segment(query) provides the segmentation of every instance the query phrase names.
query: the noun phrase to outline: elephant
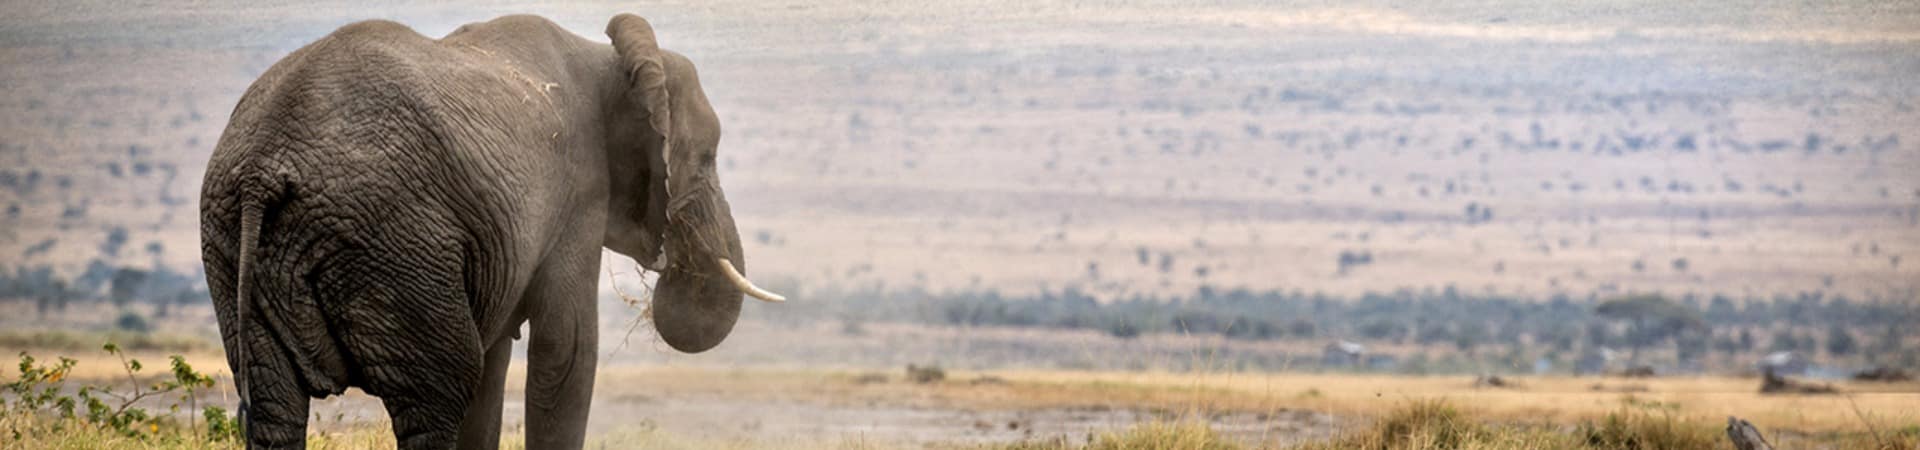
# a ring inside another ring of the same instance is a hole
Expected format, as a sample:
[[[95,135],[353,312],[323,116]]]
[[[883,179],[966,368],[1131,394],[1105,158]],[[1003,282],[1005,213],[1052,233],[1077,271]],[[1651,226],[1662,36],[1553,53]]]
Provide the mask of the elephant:
[[[659,273],[649,308],[659,338],[677,351],[695,353],[714,348],[732,331],[746,295],[773,302],[785,299],[750,282],[740,240],[715,164],[721,128],[689,58],[658,46],[652,26],[638,15],[620,14],[606,26],[611,43],[592,42],[538,16],[519,15],[466,25],[436,41],[396,22],[374,20],[349,24],[274,63],[239,99],[208,163],[201,196],[202,252],[220,334],[240,399],[239,409],[249,447],[303,447],[310,401],[356,388],[381,399],[402,448],[497,448],[506,373],[522,324],[527,332],[526,441],[528,448],[581,448],[595,376],[597,337],[596,293],[603,247]]]

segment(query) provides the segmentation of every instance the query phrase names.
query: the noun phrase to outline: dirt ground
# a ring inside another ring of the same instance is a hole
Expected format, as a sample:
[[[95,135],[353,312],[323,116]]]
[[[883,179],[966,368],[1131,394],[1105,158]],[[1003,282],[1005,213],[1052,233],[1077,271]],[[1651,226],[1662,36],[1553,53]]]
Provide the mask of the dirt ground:
[[[1186,412],[1153,406],[1087,398],[1084,405],[1001,405],[965,397],[929,399],[926,390],[964,390],[975,381],[958,380],[959,387],[921,387],[909,384],[896,374],[888,381],[860,381],[837,375],[794,373],[790,375],[834,386],[819,390],[800,390],[769,395],[760,387],[767,374],[758,370],[746,377],[729,377],[726,369],[697,372],[703,380],[695,390],[671,385],[688,382],[681,376],[663,377],[669,385],[603,386],[594,401],[588,435],[604,437],[620,433],[644,432],[665,434],[681,440],[706,443],[739,443],[757,447],[788,440],[867,443],[909,448],[1056,440],[1084,444],[1090,437],[1126,429],[1134,424],[1161,421],[1203,420],[1224,436],[1248,445],[1271,449],[1331,437],[1352,420],[1303,409],[1275,408],[1265,411]],[[312,429],[320,434],[382,425],[386,416],[378,400],[354,390],[347,395],[314,401],[310,418]],[[512,391],[504,407],[506,431],[524,431],[524,404],[519,391]],[[637,372],[643,377],[660,369],[612,367],[602,371],[612,379]],[[842,396],[839,387],[866,386],[877,392]],[[669,370],[683,376],[686,370]]]
[[[654,441],[665,435],[692,448],[779,448],[781,443],[808,442],[838,449],[857,442],[888,448],[944,447],[1027,441],[1085,442],[1090,436],[1119,431],[1139,423],[1201,421],[1228,438],[1258,448],[1278,448],[1323,439],[1364,426],[1376,417],[1416,401],[1443,399],[1491,423],[1562,430],[1618,412],[1640,412],[1710,423],[1738,414],[1788,442],[1872,429],[1899,430],[1920,422],[1920,384],[1837,383],[1840,395],[1761,395],[1755,377],[1505,377],[1514,384],[1498,388],[1475,386],[1472,376],[1413,376],[1385,374],[1016,370],[948,370],[944,379],[925,383],[910,381],[901,369],[841,369],[671,365],[620,363],[600,368],[589,434],[603,440],[644,432]],[[385,413],[378,400],[351,389],[347,395],[314,401],[310,421],[314,433],[362,433],[385,426]],[[74,373],[77,383],[119,383],[124,375],[112,372],[110,359],[81,355],[83,370]],[[504,421],[510,436],[524,429],[520,368],[509,379]],[[218,355],[196,353],[188,359],[198,367],[218,367]],[[222,389],[202,399],[212,403],[232,394]],[[158,356],[135,355],[153,362]]]
[[[597,403],[589,433],[600,435],[624,428],[658,430],[697,440],[767,442],[795,436],[895,444],[914,447],[941,444],[977,444],[1060,439],[1082,443],[1091,435],[1122,430],[1139,423],[1181,419],[1177,414],[1141,410],[1094,407],[999,410],[873,405],[825,405],[803,401],[757,401],[667,394],[664,398],[642,397],[620,397]],[[1291,409],[1277,414],[1245,413],[1223,413],[1207,418],[1214,430],[1243,443],[1271,448],[1329,437],[1340,429],[1333,415]],[[508,404],[509,414],[517,413],[521,403]]]

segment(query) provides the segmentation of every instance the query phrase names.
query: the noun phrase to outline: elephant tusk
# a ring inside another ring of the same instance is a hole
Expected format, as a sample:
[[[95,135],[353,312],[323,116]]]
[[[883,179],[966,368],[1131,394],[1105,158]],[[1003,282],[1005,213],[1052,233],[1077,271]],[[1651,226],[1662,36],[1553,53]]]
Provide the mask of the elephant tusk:
[[[785,302],[786,298],[781,295],[764,290],[756,286],[736,270],[727,258],[717,258],[717,261],[728,278],[735,286],[746,294],[760,300],[770,302]]]

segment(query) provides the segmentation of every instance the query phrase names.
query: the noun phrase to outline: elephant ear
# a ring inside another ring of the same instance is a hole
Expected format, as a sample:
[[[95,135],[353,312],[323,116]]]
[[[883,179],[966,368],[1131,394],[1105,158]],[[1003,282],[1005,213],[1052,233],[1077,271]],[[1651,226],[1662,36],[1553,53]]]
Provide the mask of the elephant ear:
[[[630,85],[627,94],[631,102],[644,110],[650,127],[663,138],[664,143],[672,142],[672,119],[670,109],[671,100],[668,91],[667,73],[662,58],[662,51],[659,47],[652,27],[645,19],[636,15],[623,13],[616,16],[610,21],[606,31],[626,71]],[[662,149],[662,158],[667,158],[668,151]]]
[[[662,137],[661,144],[646,155],[647,178],[645,188],[646,205],[665,205],[669,198],[668,185],[671,169],[668,163],[673,135],[671,103],[663,55],[651,26],[645,19],[633,14],[621,14],[610,20],[606,32],[611,39],[628,83],[625,93],[628,102],[643,114],[648,127]],[[641,235],[639,239],[641,250],[630,254],[644,266],[655,271],[664,269],[669,262],[665,250],[666,211],[663,207],[638,208]]]

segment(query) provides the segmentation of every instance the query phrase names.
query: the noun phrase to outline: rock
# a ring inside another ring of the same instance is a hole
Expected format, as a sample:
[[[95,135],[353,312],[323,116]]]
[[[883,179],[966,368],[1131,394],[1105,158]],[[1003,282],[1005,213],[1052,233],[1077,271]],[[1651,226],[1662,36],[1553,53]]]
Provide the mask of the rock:
[[[1914,377],[1911,373],[1901,369],[1885,366],[1881,366],[1856,373],[1852,378],[1856,381],[1883,382],[1898,382],[1913,381]]]
[[[1654,377],[1656,374],[1655,370],[1650,366],[1641,365],[1629,368],[1620,374],[1621,376],[1629,378],[1643,378]]]
[[[1761,394],[1838,394],[1838,389],[1830,385],[1809,383],[1791,380],[1766,370],[1763,374],[1763,383],[1760,389]]]
[[[1590,390],[1597,392],[1639,393],[1651,391],[1646,385],[1624,385],[1610,386],[1599,383],[1591,385]]]
[[[1517,388],[1518,384],[1514,382],[1492,374],[1483,374],[1476,378],[1473,383],[1474,388]]]
[[[1729,415],[1726,433],[1737,450],[1772,450],[1771,446],[1765,439],[1761,432],[1748,421]]]

